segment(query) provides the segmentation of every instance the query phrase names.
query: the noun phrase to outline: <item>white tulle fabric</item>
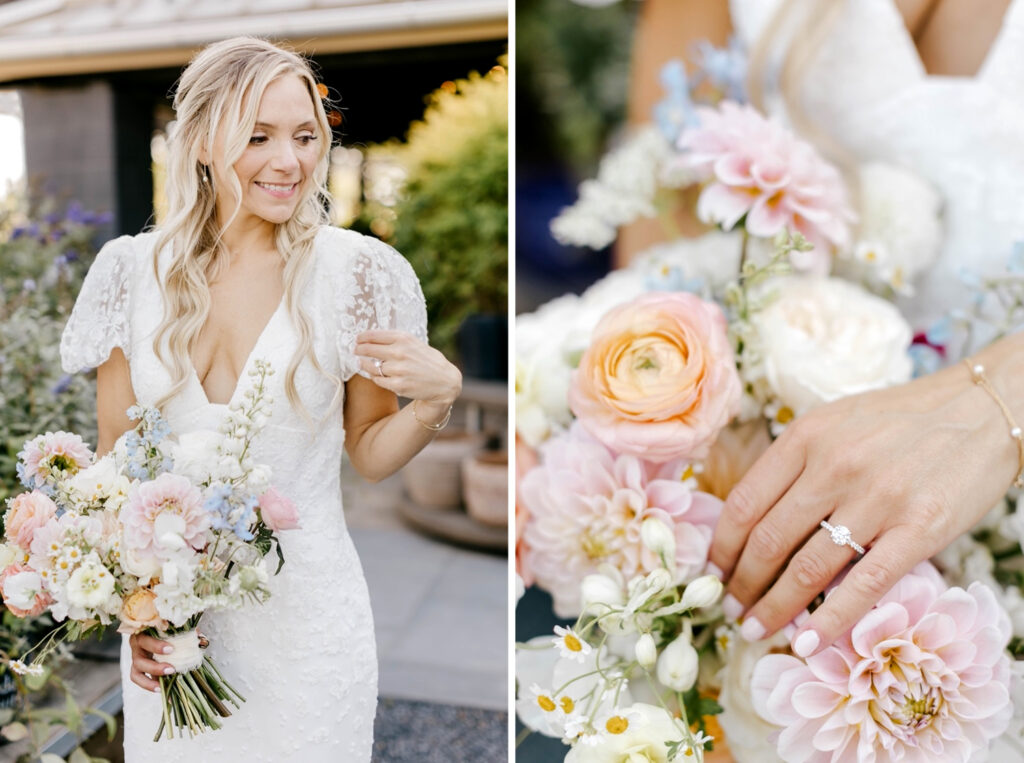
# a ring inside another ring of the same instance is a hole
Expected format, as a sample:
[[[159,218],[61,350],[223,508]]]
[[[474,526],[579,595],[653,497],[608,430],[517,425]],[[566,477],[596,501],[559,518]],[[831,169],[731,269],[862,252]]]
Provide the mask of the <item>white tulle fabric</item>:
[[[970,297],[957,275],[962,266],[984,273],[1002,272],[1014,242],[1024,238],[1024,0],[1012,0],[1000,31],[976,77],[933,76],[926,73],[918,53],[893,0],[837,0],[843,7],[803,73],[799,96],[808,116],[861,162],[872,159],[901,165],[932,183],[945,200],[946,240],[938,261],[918,285],[916,296],[901,305],[915,328],[923,328],[952,307],[966,305]],[[749,46],[759,37],[782,0],[729,0],[735,28]],[[817,0],[796,0],[795,19]]]
[[[299,339],[282,305],[270,319],[249,356],[231,401],[245,393],[250,365],[258,358],[269,360],[278,372],[268,380],[274,408],[267,425],[254,442],[254,458],[273,467],[273,484],[299,506],[301,528],[280,535],[287,564],[270,583],[273,595],[267,604],[236,611],[207,613],[200,627],[210,640],[209,651],[223,674],[248,700],[219,730],[190,739],[151,741],[160,717],[159,698],[128,681],[130,658],[125,641],[121,659],[125,714],[125,760],[129,763],[228,761],[328,763],[370,761],[378,670],[368,589],[341,510],[340,466],[345,432],[340,405],[333,408],[325,420],[311,427],[289,403],[284,388],[285,370]],[[420,286],[408,262],[386,244],[350,231],[324,227],[317,235],[310,278],[301,291],[302,304],[313,324],[315,352],[322,366],[346,380],[360,371],[353,353],[356,334],[370,328],[398,329],[426,339],[426,313]],[[104,246],[88,274],[61,341],[62,363],[68,373],[94,367],[104,361],[116,345],[129,357],[132,384],[140,404],[152,404],[170,387],[171,377],[152,351],[152,340],[162,316],[161,298],[152,263],[155,233],[115,239]],[[194,370],[186,388],[164,408],[170,425],[178,433],[218,427],[228,406],[209,402]],[[328,412],[335,387],[307,361],[300,366],[296,381],[301,399],[317,422]],[[164,251],[158,261],[162,277],[169,260]]]

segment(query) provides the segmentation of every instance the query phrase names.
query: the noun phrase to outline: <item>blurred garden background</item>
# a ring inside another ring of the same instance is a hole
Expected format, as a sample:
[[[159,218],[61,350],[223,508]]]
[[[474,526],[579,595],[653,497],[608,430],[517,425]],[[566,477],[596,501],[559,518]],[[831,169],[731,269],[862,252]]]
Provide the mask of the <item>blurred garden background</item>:
[[[412,262],[428,299],[431,341],[461,366],[466,390],[447,433],[396,477],[369,489],[343,464],[347,522],[366,569],[377,627],[381,680],[375,761],[505,760],[506,756],[507,648],[506,578],[507,414],[507,4],[502,0],[235,0],[218,4],[187,0],[79,0],[75,2],[0,1],[0,501],[16,492],[15,458],[27,435],[64,428],[95,442],[95,375],[64,375],[57,348],[64,323],[95,253],[107,239],[160,223],[162,169],[173,85],[192,54],[206,43],[238,34],[254,34],[285,42],[311,57],[335,105],[331,179],[333,223],[377,236],[393,245]],[[54,674],[25,680],[0,670],[0,760],[120,759],[118,739],[93,731],[116,723],[120,702],[116,638],[78,648]],[[0,622],[0,650],[9,658],[21,653],[51,627],[46,617],[22,621],[5,611]]]

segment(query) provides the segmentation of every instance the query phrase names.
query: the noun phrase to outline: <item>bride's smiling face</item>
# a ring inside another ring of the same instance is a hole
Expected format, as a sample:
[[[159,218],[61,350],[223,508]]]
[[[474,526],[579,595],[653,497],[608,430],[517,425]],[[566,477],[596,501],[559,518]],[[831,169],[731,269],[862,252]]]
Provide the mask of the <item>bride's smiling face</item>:
[[[311,179],[321,152],[318,122],[309,91],[301,77],[286,75],[275,80],[266,87],[259,104],[256,122],[247,146],[233,166],[241,187],[241,202],[236,220],[244,224],[254,217],[276,224],[286,222],[294,213],[306,185]],[[218,217],[224,222],[232,212],[236,203],[230,183],[224,173],[224,132],[223,128],[214,144],[213,181],[216,185]]]

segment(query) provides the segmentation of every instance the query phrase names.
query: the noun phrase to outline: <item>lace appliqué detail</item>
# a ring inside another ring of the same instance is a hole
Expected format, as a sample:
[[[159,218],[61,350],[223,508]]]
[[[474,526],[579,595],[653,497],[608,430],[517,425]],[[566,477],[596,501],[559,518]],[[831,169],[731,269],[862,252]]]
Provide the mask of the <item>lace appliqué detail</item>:
[[[107,359],[115,346],[120,348],[130,360],[129,301],[129,285],[133,264],[132,237],[124,236],[108,242],[102,247],[87,275],[61,338],[60,352],[63,370],[67,373],[78,373],[97,367]]]
[[[375,329],[395,330],[410,333],[422,341],[427,341],[425,302],[420,285],[409,262],[390,246],[370,237],[363,237],[358,247],[354,248],[347,259],[347,277],[342,281],[345,285],[337,302],[338,348],[343,374],[342,378],[347,381],[354,373],[366,374],[360,370],[354,351],[357,335],[364,331]]]

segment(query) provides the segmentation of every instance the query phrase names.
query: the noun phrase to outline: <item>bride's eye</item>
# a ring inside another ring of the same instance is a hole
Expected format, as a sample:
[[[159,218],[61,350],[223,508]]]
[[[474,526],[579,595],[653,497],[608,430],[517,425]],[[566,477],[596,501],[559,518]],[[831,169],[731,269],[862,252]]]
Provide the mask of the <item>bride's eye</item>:
[[[255,135],[250,138],[249,145],[260,145],[266,142],[267,139],[266,136],[259,135]]]
[[[304,135],[298,136],[297,140],[304,146],[308,145],[312,142],[317,141],[317,136],[310,134],[308,135]]]

